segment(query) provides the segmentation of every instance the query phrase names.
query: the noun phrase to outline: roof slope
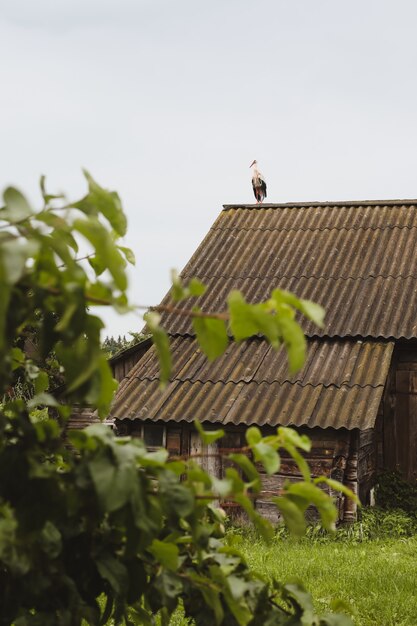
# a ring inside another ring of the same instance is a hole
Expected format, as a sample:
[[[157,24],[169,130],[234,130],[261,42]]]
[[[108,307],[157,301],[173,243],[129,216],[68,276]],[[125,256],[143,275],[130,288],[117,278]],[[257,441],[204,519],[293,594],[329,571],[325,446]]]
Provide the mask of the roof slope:
[[[224,311],[228,292],[235,288],[241,290],[251,303],[266,299],[274,287],[292,290],[297,296],[315,301],[323,305],[327,312],[325,328],[321,331],[311,323],[302,323],[307,336],[350,337],[417,338],[417,201],[399,201],[397,202],[296,205],[226,206],[181,274],[185,280],[195,275],[208,285],[207,293],[195,301],[204,310]],[[165,313],[162,323],[171,334],[192,335],[191,324],[187,318]],[[162,303],[172,304],[168,294]]]
[[[310,340],[307,359],[302,371],[289,377],[284,350],[275,351],[261,338],[238,343],[231,343],[224,355],[212,363],[208,362],[195,339],[176,337],[171,344],[174,367],[172,378],[165,391],[159,390],[159,365],[154,347],[132,369],[122,383],[113,406],[112,415],[117,418],[186,421],[195,420],[237,424],[302,425],[322,427],[369,428],[373,426],[385,383],[393,348],[393,342],[330,341]]]
[[[289,376],[284,351],[275,352],[260,337],[229,346],[225,354],[213,363],[206,362],[193,337],[193,329],[187,317],[167,313],[162,316],[162,323],[172,338],[174,369],[172,380],[162,393],[158,387],[158,366],[154,348],[131,370],[121,385],[111,413],[117,418],[190,421],[197,417],[202,421],[233,423],[359,428],[366,429],[374,425],[390,363],[395,338],[417,338],[417,200],[402,201],[226,206],[182,272],[183,279],[198,277],[209,286],[204,296],[192,300],[205,311],[225,311],[227,294],[233,289],[242,290],[249,302],[258,302],[267,298],[275,287],[292,290],[297,296],[319,302],[327,311],[325,328],[321,331],[311,323],[300,320],[309,340],[308,358],[303,370],[295,376]],[[162,304],[190,308],[190,301],[175,304],[168,293]]]

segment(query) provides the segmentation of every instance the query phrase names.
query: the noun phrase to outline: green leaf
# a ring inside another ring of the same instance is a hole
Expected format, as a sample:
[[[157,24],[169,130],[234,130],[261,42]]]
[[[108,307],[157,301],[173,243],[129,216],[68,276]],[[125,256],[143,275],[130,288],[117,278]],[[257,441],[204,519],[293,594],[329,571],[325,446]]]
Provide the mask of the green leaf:
[[[143,316],[146,323],[152,336],[152,340],[155,346],[157,352],[160,368],[160,383],[161,387],[165,387],[170,377],[172,369],[172,361],[168,336],[164,330],[160,327],[159,323],[161,318],[159,314],[155,312],[149,312]]]
[[[204,444],[210,444],[223,437],[225,433],[223,429],[205,431],[202,426],[198,419],[194,419],[194,424],[196,428],[199,433],[202,440]]]
[[[296,462],[299,469],[305,481],[311,481],[311,473],[310,468],[306,460],[296,448],[288,444],[285,447],[287,451],[292,457]]]
[[[69,302],[65,308],[64,312],[62,316],[56,324],[55,329],[59,334],[67,330],[72,319],[79,307],[79,303],[75,300],[73,302]]]
[[[39,245],[36,241],[31,241],[24,243],[19,243],[15,241],[1,242],[0,249],[0,281],[9,285],[14,285],[19,281],[25,272],[27,261],[35,255],[39,249]]]
[[[14,347],[13,347],[10,352],[12,361],[12,369],[13,371],[20,367],[24,365],[25,360],[25,356],[23,352],[20,348]]]
[[[110,406],[118,386],[118,382],[113,377],[112,371],[108,361],[104,355],[99,355],[96,365],[96,371],[94,378],[97,382],[92,388],[87,395],[87,401],[92,405],[96,407],[98,414],[101,419],[107,416],[110,409]]]
[[[234,495],[239,492],[243,492],[245,488],[245,484],[241,477],[239,473],[235,468],[231,467],[227,467],[225,471],[225,475],[226,479],[232,482],[233,486],[233,491]]]
[[[125,505],[131,498],[133,489],[137,480],[135,464],[133,460],[130,463],[127,458],[125,463],[118,464],[115,460],[111,458],[108,452],[105,448],[99,448],[87,465],[96,491],[100,506],[103,511],[110,512],[116,511]],[[93,432],[90,425],[88,432]]]
[[[237,342],[257,334],[259,330],[258,325],[252,318],[249,305],[246,302],[242,294],[238,291],[234,290],[229,294],[228,301],[230,320],[230,327],[232,334]]]
[[[291,533],[296,536],[301,536],[305,533],[306,523],[303,510],[299,508],[295,502],[284,496],[271,498],[276,505],[282,515],[286,525]]]
[[[292,428],[284,427],[279,427],[277,431],[279,436],[283,438],[284,444],[287,442],[301,449],[306,452],[311,452],[311,441],[307,435],[300,435],[297,431]]]
[[[96,215],[101,213],[108,221],[114,230],[118,235],[123,237],[126,233],[127,221],[122,209],[120,199],[117,193],[108,191],[101,187],[92,177],[87,170],[83,170],[84,175],[88,183],[89,193],[81,200],[72,204],[76,208],[91,216]]]
[[[184,518],[191,514],[194,509],[195,501],[192,492],[187,488],[179,484],[170,484],[166,491],[164,489],[164,494],[171,509],[173,509],[179,518]]]
[[[294,294],[288,291],[279,289],[275,289],[271,295],[271,299],[279,306],[283,304],[286,304],[298,310],[320,327],[323,327],[325,311],[320,305],[309,300],[298,299]]]
[[[306,355],[306,340],[302,330],[298,324],[298,323],[288,317],[280,317],[279,321],[281,328],[282,336],[284,340],[287,352],[290,372],[294,373],[301,369],[304,364]]]
[[[284,589],[283,598],[287,601],[291,603],[294,607],[298,609],[297,613],[303,616],[302,624],[310,624],[313,626],[314,614],[312,599],[310,594],[299,584],[292,583],[284,585]]]
[[[155,583],[156,590],[161,594],[163,600],[167,601],[172,600],[176,600],[183,590],[183,585],[181,579],[173,572],[166,569],[162,570],[161,574],[156,578]],[[173,607],[177,604],[173,602]]]
[[[261,489],[262,485],[259,473],[254,465],[246,455],[239,453],[233,453],[228,456],[233,462],[237,464],[251,482],[251,487],[255,493],[259,493]]]
[[[172,281],[171,295],[174,301],[180,301],[190,297],[196,297],[200,296],[204,294],[206,290],[206,286],[200,281],[196,278],[192,278],[186,287],[184,284],[176,269],[171,269],[171,283]]]
[[[55,559],[60,553],[62,549],[62,539],[61,534],[54,524],[48,520],[45,524],[40,534],[40,542],[43,550],[51,559]]]
[[[143,626],[155,626],[155,621],[151,612],[149,612],[140,606],[137,604],[129,609],[135,617],[139,618],[138,625]],[[107,622],[102,621],[103,624],[107,624]]]
[[[219,594],[217,589],[210,588],[212,584],[210,578],[207,578],[202,582],[200,590],[207,605],[212,609],[214,613],[215,621],[216,626],[222,624],[224,616],[224,612]],[[193,579],[194,582],[194,576]]]
[[[63,194],[54,194],[54,195],[46,193],[46,184],[45,186],[46,179],[45,175],[42,175],[39,182],[41,193],[45,203],[46,205],[50,200],[55,199],[61,199],[65,197]]]
[[[47,390],[49,386],[49,379],[48,375],[45,371],[41,370],[38,375],[34,382],[34,386],[35,394],[39,394]]]
[[[239,626],[246,626],[252,620],[253,616],[243,597],[244,592],[250,588],[250,584],[236,576],[230,575],[223,578],[222,585],[224,598],[229,609],[230,610]]]
[[[197,297],[201,296],[205,293],[207,288],[200,280],[196,278],[192,278],[188,284],[187,286],[189,293],[190,296]]]
[[[171,280],[172,284],[171,291],[171,295],[174,301],[178,302],[184,299],[187,295],[181,279],[176,269],[171,269]]]
[[[242,340],[258,334],[264,335],[275,350],[280,346],[280,327],[275,315],[271,313],[269,305],[265,303],[255,304],[248,304],[241,293],[237,291],[232,291],[228,298],[228,302],[230,319],[230,329],[236,341]]]
[[[250,305],[251,309],[251,314],[258,326],[259,331],[258,332],[266,337],[273,348],[276,350],[280,347],[281,343],[280,334],[281,331],[280,326],[277,322],[276,316],[272,315],[265,303]]]
[[[327,530],[332,531],[335,529],[335,523],[337,519],[337,511],[330,497],[313,483],[305,482],[298,482],[288,486],[286,490],[286,494],[292,494],[301,497],[316,507],[320,515],[323,525]]]
[[[37,394],[32,398],[28,401],[27,406],[29,410],[35,409],[36,407],[43,406],[57,407],[58,403],[55,397],[50,394],[43,392]]]
[[[91,266],[94,271],[96,276],[101,276],[106,269],[107,266],[104,257],[98,256],[91,256],[87,259],[90,266]]]
[[[95,251],[96,262],[100,264],[100,267],[104,266],[108,269],[114,280],[116,285],[120,290],[124,291],[127,286],[127,278],[125,270],[125,262],[109,233],[97,218],[91,217],[88,219],[78,219],[74,221],[73,227],[90,242]]]
[[[4,202],[6,206],[6,210],[0,211],[0,219],[5,219],[14,222],[19,222],[31,216],[33,212],[28,202],[22,193],[14,187],[9,187],[4,190],[3,196]]]
[[[128,573],[124,564],[109,553],[100,554],[96,559],[96,565],[101,577],[108,581],[117,596],[121,596],[125,595],[128,585]]]
[[[357,495],[350,489],[345,485],[336,480],[323,476],[315,478],[313,482],[316,484],[323,483],[327,484],[330,488],[334,490],[342,493],[351,499],[357,504],[361,507],[361,503]]]
[[[325,310],[322,306],[314,302],[307,300],[301,300],[301,310],[305,316],[314,322],[318,327],[323,328],[324,324]]]
[[[213,476],[210,476],[212,487],[214,492],[220,496],[218,497],[224,498],[228,496],[232,493],[233,489],[233,481],[227,478],[219,479]]]
[[[38,442],[42,443],[48,440],[52,440],[56,438],[61,435],[61,429],[56,420],[54,419],[46,419],[33,423],[33,427],[35,431]],[[47,470],[47,474],[50,474],[51,467],[44,463],[37,464],[39,468],[43,468]],[[55,468],[53,468],[52,472],[55,472]],[[33,467],[32,472],[33,474]]]
[[[211,318],[205,318],[193,317],[192,322],[193,328],[196,334],[198,343],[209,360],[213,360],[222,355],[226,349],[229,341],[226,328],[225,322],[222,320]]]
[[[171,571],[177,571],[179,564],[179,549],[175,544],[169,543],[154,539],[151,545],[148,549],[149,551],[162,566]]]
[[[254,444],[251,448],[253,452],[255,460],[262,463],[266,472],[270,475],[275,473],[279,470],[280,464],[280,459],[279,455],[275,449],[270,445],[262,441],[258,443]]]
[[[234,499],[244,510],[247,514],[249,518],[258,530],[262,536],[266,541],[270,541],[274,535],[274,530],[270,522],[265,518],[260,515],[256,512],[252,503],[248,496],[242,493],[237,493],[234,497]]]
[[[126,259],[131,265],[135,265],[136,261],[134,252],[130,248],[122,246],[118,246],[118,248],[124,255]]]
[[[254,444],[259,443],[262,439],[262,434],[259,428],[255,426],[251,426],[246,430],[245,437],[247,442],[249,446],[253,446]]]

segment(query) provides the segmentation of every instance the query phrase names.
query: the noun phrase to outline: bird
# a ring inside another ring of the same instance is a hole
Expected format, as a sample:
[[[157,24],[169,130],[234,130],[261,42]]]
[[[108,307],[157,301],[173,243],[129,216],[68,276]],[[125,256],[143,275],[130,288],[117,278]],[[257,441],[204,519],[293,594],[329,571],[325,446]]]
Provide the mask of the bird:
[[[253,167],[252,181],[252,185],[254,193],[257,203],[262,203],[267,196],[267,188],[266,183],[262,175],[257,168],[257,162],[255,159],[250,166],[251,169]]]

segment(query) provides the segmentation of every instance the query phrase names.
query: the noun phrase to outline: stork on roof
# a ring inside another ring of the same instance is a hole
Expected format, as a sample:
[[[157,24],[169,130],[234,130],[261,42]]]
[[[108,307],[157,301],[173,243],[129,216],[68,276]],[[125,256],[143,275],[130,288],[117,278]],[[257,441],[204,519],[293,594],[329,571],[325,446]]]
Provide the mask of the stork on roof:
[[[252,181],[252,185],[254,193],[257,203],[262,203],[267,196],[267,188],[266,183],[262,175],[259,171],[257,167],[257,162],[255,159],[250,166],[251,169],[253,167]]]

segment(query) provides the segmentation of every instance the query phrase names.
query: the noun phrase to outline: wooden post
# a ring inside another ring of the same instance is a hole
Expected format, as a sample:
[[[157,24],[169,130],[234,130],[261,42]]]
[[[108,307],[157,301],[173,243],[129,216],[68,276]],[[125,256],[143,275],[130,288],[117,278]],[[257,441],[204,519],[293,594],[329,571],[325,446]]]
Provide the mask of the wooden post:
[[[349,456],[347,460],[345,476],[345,485],[356,495],[358,495],[358,446],[359,432],[355,430],[351,432],[351,438]],[[343,521],[347,523],[354,523],[357,519],[357,504],[352,500],[346,497],[344,508],[344,512]]]

